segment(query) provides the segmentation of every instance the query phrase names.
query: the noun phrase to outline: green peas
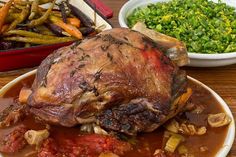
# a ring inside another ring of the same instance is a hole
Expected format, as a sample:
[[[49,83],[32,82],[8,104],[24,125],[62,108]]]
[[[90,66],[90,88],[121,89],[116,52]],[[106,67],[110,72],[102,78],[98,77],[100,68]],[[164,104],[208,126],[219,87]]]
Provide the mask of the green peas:
[[[169,2],[160,2],[155,4],[151,4],[145,7],[135,9],[127,18],[128,26],[131,27],[139,21],[145,22],[148,28],[153,29],[159,32],[169,35],[185,42],[187,47],[188,51],[192,52],[201,53],[223,53],[236,52],[236,13],[235,8],[228,6],[220,1],[217,4],[209,0],[173,0]]]

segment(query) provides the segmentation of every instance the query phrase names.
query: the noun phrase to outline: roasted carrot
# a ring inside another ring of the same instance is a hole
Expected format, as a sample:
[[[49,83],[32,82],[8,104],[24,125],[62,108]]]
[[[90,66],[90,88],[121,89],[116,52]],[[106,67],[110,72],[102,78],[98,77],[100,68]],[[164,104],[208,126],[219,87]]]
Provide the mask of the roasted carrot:
[[[73,25],[64,23],[62,20],[55,16],[50,16],[49,20],[50,18],[50,22],[51,21],[56,25],[60,27],[66,31],[66,32],[72,36],[73,36],[79,39],[82,39],[82,33],[74,26]]]
[[[80,10],[71,4],[68,4],[68,5],[72,12],[77,18],[81,20],[82,24],[86,27],[93,27],[95,25],[93,21],[86,15]]]
[[[4,24],[6,18],[10,9],[11,5],[14,1],[15,0],[10,0],[1,8],[0,9],[0,29],[1,31]]]
[[[1,31],[0,29],[0,34],[4,33],[8,28],[9,26],[10,25],[6,24],[4,26],[3,24]]]
[[[80,27],[81,21],[77,18],[67,18],[68,23],[78,28]]]

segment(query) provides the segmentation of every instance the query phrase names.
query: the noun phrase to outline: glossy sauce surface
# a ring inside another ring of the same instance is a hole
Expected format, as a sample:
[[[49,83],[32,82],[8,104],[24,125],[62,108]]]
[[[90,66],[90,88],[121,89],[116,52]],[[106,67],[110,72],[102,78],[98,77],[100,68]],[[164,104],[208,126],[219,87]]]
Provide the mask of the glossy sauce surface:
[[[196,157],[213,157],[222,146],[227,132],[228,127],[214,128],[207,127],[207,134],[200,136],[184,136],[186,140],[183,144],[188,148],[188,151]],[[135,143],[133,150],[125,154],[123,157],[151,157],[157,148],[162,148],[162,143],[164,131],[162,127],[151,133],[146,133],[140,134],[134,139]],[[211,94],[206,90],[193,82],[189,81],[189,85],[193,90],[193,94],[191,98],[191,102],[198,105],[202,105],[205,107],[204,114],[215,113],[223,112],[222,108]],[[5,94],[4,98],[0,98],[0,112],[9,105],[16,99],[21,88],[24,86],[30,87],[33,81],[34,76],[24,79],[24,80],[16,85]],[[50,131],[50,135],[56,139],[71,138],[80,134],[79,127],[70,128],[66,128],[57,126],[52,126]],[[45,125],[38,122],[32,116],[28,116],[20,123],[26,125],[30,129],[39,130],[45,128]],[[20,152],[13,154],[4,154],[4,157],[26,157],[27,153],[29,155],[27,157],[32,157],[37,156],[34,152],[34,148],[29,146],[28,146]],[[16,126],[21,124],[16,125],[6,129],[0,129],[0,138],[7,134]],[[200,152],[200,147],[207,146],[209,151],[204,152]]]

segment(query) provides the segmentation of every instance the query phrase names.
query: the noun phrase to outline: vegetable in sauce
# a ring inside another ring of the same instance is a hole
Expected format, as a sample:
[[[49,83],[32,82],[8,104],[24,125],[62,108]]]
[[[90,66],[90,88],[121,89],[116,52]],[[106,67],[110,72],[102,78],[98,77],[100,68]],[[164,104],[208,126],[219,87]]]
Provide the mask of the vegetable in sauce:
[[[48,138],[50,133],[48,133],[50,132],[46,129],[42,130],[37,130],[39,131],[33,130],[28,130],[24,135],[25,140],[26,140],[29,145],[34,145],[39,146],[43,141],[44,140]]]
[[[14,143],[16,147],[10,147],[12,148],[11,152],[15,152],[10,154],[6,152],[3,153],[4,157],[25,157],[26,154],[33,154],[32,157],[35,156],[43,157],[44,153],[48,153],[54,157],[56,155],[51,153],[69,153],[69,155],[76,155],[78,149],[86,152],[93,157],[105,156],[110,155],[122,157],[160,157],[160,155],[167,157],[178,156],[178,154],[193,157],[201,157],[205,156],[209,157],[213,157],[222,146],[227,132],[228,127],[221,127],[217,128],[207,127],[207,134],[199,136],[191,136],[182,134],[177,130],[178,134],[167,131],[162,126],[155,131],[150,133],[144,133],[140,134],[136,137],[132,137],[135,142],[130,142],[130,137],[126,137],[126,141],[122,141],[114,135],[106,135],[81,132],[82,127],[75,127],[69,128],[51,125],[49,130],[44,124],[37,121],[32,116],[28,115],[24,120],[13,126],[10,128],[0,128],[0,144],[2,138],[6,140],[13,135],[21,140],[15,142],[11,141],[6,145],[0,145],[0,150],[3,149],[5,150]],[[204,107],[203,111],[198,113],[201,118],[204,114],[208,115],[210,113],[212,114],[224,112],[221,107],[212,95],[202,87],[190,81],[188,86],[193,89],[193,92],[198,94],[192,94],[190,98],[190,103],[203,105]],[[34,76],[31,77],[25,79],[7,91],[3,98],[0,99],[0,111],[11,104],[18,95],[23,86],[26,89],[31,86]],[[48,134],[46,128],[50,134],[50,135],[42,144],[38,150],[34,146],[24,145],[28,142],[24,140],[24,134],[26,134],[28,130],[34,130],[35,135],[42,134],[39,136],[45,138]],[[176,122],[180,119],[186,120],[190,123],[194,123],[193,119],[197,117],[191,117],[187,120],[184,114],[179,117],[176,117]],[[174,153],[164,151],[165,146],[170,148],[172,152],[174,148]],[[19,126],[22,134],[16,134],[16,131],[19,132]],[[17,130],[12,132],[12,128]],[[177,137],[177,141],[172,139]],[[218,141],[215,140],[216,134]],[[195,110],[190,111],[195,113]],[[22,129],[21,125],[25,126]],[[129,149],[131,145],[132,149]],[[192,116],[193,114],[188,115]],[[16,152],[15,151],[21,149]]]
[[[175,150],[181,142],[184,142],[185,138],[180,135],[176,134],[172,134],[166,143],[165,148],[164,147],[165,151],[173,153],[175,152]]]
[[[216,114],[209,114],[208,117],[208,124],[212,127],[221,127],[227,125],[232,121],[230,117],[224,113],[220,113]]]
[[[220,1],[217,4],[209,0],[173,0],[169,2],[160,2],[155,4],[151,4],[145,7],[136,9],[127,17],[128,25],[131,28],[139,21],[145,22],[148,28],[149,28],[176,38],[186,43],[186,45],[189,52],[212,54],[213,53],[221,53],[236,52],[236,13],[235,8],[228,6]]]

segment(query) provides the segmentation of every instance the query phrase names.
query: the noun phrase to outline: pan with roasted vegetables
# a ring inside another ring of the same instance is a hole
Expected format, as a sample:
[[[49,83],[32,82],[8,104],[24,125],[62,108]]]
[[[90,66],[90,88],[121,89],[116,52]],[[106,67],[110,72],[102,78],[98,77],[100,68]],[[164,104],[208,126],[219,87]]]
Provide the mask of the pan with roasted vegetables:
[[[7,13],[7,14],[1,14],[1,25],[4,32],[0,34],[0,72],[22,68],[38,66],[42,60],[55,50],[61,47],[66,46],[72,43],[76,40],[79,41],[83,38],[94,36],[98,32],[112,28],[111,24],[107,21],[105,16],[102,16],[101,11],[86,1],[69,0],[69,5],[67,1],[57,2],[54,5],[52,1],[49,2],[45,0],[31,2],[19,1],[20,5],[16,0],[11,3],[1,2],[0,4],[2,12]],[[21,9],[26,7],[28,8],[27,18],[21,23],[17,22],[17,16],[21,14]],[[7,31],[7,27],[11,26],[10,24],[16,28]],[[16,10],[16,13],[11,14],[12,10]],[[2,20],[4,15],[6,20]],[[17,5],[18,9],[13,6]],[[52,10],[49,8],[54,6]],[[35,12],[35,5],[37,9]]]
[[[96,34],[100,31],[98,27],[96,27],[94,22],[76,7],[71,4],[67,1],[63,1],[59,3],[56,2],[56,0],[39,0],[31,1],[15,0],[11,0],[7,2],[1,2],[0,15],[0,50],[5,50],[25,47],[29,47],[37,45],[41,45],[61,43],[66,42],[72,42],[76,40],[80,40],[87,36],[92,36]],[[43,7],[47,2],[48,8]]]

